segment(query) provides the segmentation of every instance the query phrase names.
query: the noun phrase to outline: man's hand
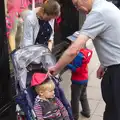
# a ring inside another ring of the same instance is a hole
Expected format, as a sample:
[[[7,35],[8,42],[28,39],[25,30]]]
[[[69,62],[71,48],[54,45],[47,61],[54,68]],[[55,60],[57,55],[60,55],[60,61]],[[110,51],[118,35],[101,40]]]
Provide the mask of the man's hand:
[[[104,67],[100,65],[97,71],[97,78],[100,79],[103,77],[105,70],[104,72]]]
[[[48,67],[48,72],[52,75],[54,76],[58,74],[59,72],[56,67],[57,66],[53,66],[49,68]]]

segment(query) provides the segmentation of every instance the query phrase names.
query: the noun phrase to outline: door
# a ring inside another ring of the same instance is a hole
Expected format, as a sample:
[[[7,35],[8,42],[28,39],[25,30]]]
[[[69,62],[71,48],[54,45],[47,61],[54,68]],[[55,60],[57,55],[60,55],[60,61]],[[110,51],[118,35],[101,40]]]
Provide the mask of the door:
[[[9,65],[8,44],[6,34],[6,29],[5,16],[4,1],[5,0],[1,0],[0,3],[0,16],[1,14],[0,21],[0,120],[6,120],[10,119],[14,120],[14,115],[12,113],[13,108],[11,92],[11,83],[10,76]],[[14,112],[15,114],[15,111]]]

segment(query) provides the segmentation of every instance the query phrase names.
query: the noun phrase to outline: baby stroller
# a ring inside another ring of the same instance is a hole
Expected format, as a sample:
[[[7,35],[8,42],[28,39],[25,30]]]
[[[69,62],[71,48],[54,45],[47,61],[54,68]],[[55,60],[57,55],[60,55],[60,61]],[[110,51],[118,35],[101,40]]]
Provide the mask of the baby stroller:
[[[35,91],[30,86],[30,81],[34,72],[41,72],[45,73],[47,71],[48,67],[52,66],[56,63],[56,59],[55,58],[51,53],[48,48],[42,45],[32,45],[34,46],[30,46],[20,49],[16,50],[11,53],[11,57],[13,64],[14,68],[14,72],[16,85],[16,104],[17,120],[37,120],[36,116],[33,109],[33,105],[36,95]],[[59,82],[61,81],[60,77],[56,76],[58,77],[52,77],[52,79],[55,84],[55,96],[59,98],[67,110],[69,115],[70,119],[73,120],[73,118],[71,108],[66,98],[65,97],[63,90],[60,87]]]

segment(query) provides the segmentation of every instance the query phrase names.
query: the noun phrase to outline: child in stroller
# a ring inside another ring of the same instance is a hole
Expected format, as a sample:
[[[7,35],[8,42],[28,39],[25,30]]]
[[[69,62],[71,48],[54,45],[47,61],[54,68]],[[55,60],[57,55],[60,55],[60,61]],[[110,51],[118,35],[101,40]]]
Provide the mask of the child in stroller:
[[[23,48],[17,50],[12,52],[11,56],[14,67],[14,71],[16,86],[16,97],[15,101],[17,105],[16,109],[18,118],[18,120],[35,120],[39,120],[39,118],[37,119],[37,115],[34,106],[34,104],[37,98],[36,95],[37,97],[35,90],[30,85],[30,84],[35,72],[39,73],[37,72],[42,73],[40,72],[45,73],[47,72],[47,68],[54,65],[55,63],[55,59],[53,55],[51,53],[48,48],[42,45],[32,45],[34,46],[30,46]],[[66,109],[68,113],[69,117],[65,117],[64,119],[66,120],[67,119],[73,120],[72,111],[70,106],[69,103],[65,97],[63,90],[61,89],[59,84],[60,78],[55,77],[51,76],[51,78],[55,85],[55,96],[61,101],[63,105]],[[67,115],[68,114],[64,115],[67,116]],[[51,120],[50,118],[49,120]],[[33,87],[33,84],[32,85]]]
[[[57,97],[56,98],[54,93],[55,85],[54,83],[48,75],[43,73],[34,73],[32,78],[31,85],[35,87],[35,90],[37,93],[38,94],[36,98],[33,106],[34,106],[33,108],[36,114],[38,120],[44,120],[42,119],[49,120],[70,120],[68,114],[67,110],[65,108],[61,102]]]

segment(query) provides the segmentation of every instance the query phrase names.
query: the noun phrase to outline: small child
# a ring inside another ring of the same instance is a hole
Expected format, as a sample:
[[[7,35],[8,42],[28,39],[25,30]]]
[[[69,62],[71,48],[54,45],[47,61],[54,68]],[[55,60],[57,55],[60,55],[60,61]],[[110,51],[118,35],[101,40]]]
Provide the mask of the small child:
[[[34,106],[34,110],[36,114],[37,118],[37,120],[70,120],[68,114],[67,110],[65,108],[59,99],[55,97],[54,93],[55,85],[53,81],[46,75],[48,74],[38,73],[34,73],[32,78],[31,85],[35,87],[35,90],[37,93],[38,94],[35,100]]]
[[[73,115],[75,120],[78,120],[79,116],[79,100],[81,103],[82,109],[81,114],[86,117],[89,118],[90,116],[90,110],[87,98],[87,94],[86,90],[88,81],[88,64],[90,60],[92,55],[92,51],[88,49],[84,48],[82,49],[81,49],[79,53],[72,62],[72,63],[67,65],[68,68],[72,71],[72,75],[71,79],[72,83],[71,88],[71,103]]]

